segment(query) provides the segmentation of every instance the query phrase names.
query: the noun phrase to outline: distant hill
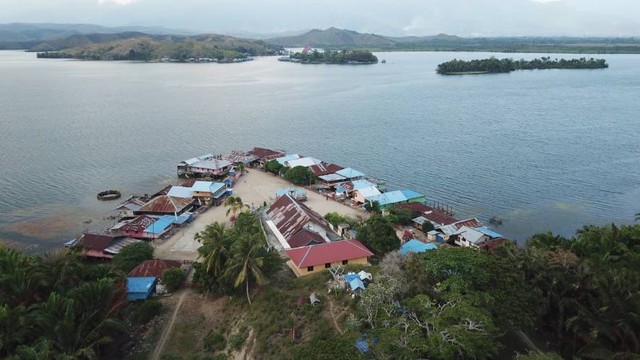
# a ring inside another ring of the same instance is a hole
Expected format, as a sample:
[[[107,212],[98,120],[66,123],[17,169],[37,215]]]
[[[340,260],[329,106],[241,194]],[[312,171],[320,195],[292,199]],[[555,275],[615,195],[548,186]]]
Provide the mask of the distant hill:
[[[380,35],[359,33],[355,31],[339,29],[332,27],[325,30],[314,29],[300,35],[274,38],[264,40],[270,43],[286,47],[301,47],[306,45],[314,47],[365,47],[369,46],[382,47],[393,47],[398,41]]]
[[[323,48],[335,48],[365,49],[373,51],[468,51],[538,53],[585,53],[594,54],[617,53],[640,53],[640,38],[602,38],[556,37],[507,37],[485,38],[465,38],[453,35],[441,34],[430,36],[417,36],[395,37],[372,34],[364,34],[349,30],[341,30],[333,27],[325,30],[319,30],[315,29],[301,35],[272,38],[264,41],[269,43],[286,47],[300,47],[307,46]]]
[[[41,49],[37,56],[41,58],[72,58],[92,60],[129,60],[152,61],[166,58],[175,61],[187,61],[192,58],[207,58],[227,61],[243,58],[247,56],[270,55],[278,53],[283,48],[273,45],[269,45],[262,41],[236,38],[224,35],[209,34],[189,36],[157,35],[130,32],[118,34],[96,34],[77,36],[73,36],[63,39],[41,43],[32,49]]]
[[[26,49],[34,47],[36,44],[46,41],[65,38],[75,35],[98,34],[112,34],[128,32],[135,32],[153,35],[188,35],[193,34],[183,30],[169,29],[158,27],[143,27],[139,26],[123,27],[106,27],[97,25],[85,24],[60,24],[38,23],[11,23],[9,24],[0,24],[0,49]]]

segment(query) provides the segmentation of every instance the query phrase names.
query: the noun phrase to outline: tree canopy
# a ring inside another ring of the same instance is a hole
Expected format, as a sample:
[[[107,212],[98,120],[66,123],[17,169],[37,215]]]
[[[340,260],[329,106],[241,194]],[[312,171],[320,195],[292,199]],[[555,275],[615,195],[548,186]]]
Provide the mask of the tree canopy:
[[[467,61],[455,59],[447,62],[442,63],[437,66],[436,73],[445,75],[452,74],[477,73],[506,73],[517,70],[550,69],[597,69],[608,68],[608,65],[604,59],[585,58],[573,59],[555,59],[553,60],[549,57],[536,58],[529,61],[522,59],[515,61],[509,58],[499,59],[492,57],[487,59],[476,59]]]
[[[316,182],[315,176],[309,169],[308,167],[300,166],[295,166],[294,168],[288,169],[284,175],[285,179],[297,185],[310,185]]]
[[[115,267],[123,272],[127,273],[139,264],[146,260],[150,260],[153,259],[154,248],[148,242],[140,241],[123,247],[119,253],[115,255],[112,262]]]
[[[381,255],[390,251],[397,250],[400,246],[400,240],[397,236],[395,230],[390,222],[386,218],[379,214],[373,214],[362,226],[358,228],[357,232],[359,240],[376,254]]]

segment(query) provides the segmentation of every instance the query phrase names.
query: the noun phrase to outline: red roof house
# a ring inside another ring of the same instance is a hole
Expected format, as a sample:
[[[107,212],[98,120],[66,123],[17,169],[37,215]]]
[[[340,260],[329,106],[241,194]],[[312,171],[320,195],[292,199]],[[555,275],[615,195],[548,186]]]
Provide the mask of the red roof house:
[[[94,258],[105,259],[112,259],[113,255],[108,254],[103,251],[118,237],[112,235],[100,234],[96,234],[84,233],[76,245],[83,249],[82,252],[85,256]]]
[[[344,168],[340,166],[335,164],[328,164],[323,162],[323,163],[318,164],[310,166],[309,169],[314,175],[318,177],[320,176],[332,174],[343,169]]]
[[[355,264],[368,265],[368,257],[374,255],[369,249],[357,240],[352,239],[350,240],[343,240],[307,246],[285,250],[290,259],[287,263],[297,276],[303,276],[318,272],[333,267],[350,264]]]

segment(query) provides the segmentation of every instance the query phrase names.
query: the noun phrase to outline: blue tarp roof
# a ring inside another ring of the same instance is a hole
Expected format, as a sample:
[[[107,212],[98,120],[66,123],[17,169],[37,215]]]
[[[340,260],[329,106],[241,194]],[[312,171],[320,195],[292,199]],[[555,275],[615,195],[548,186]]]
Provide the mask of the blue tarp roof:
[[[407,200],[406,196],[401,191],[397,190],[396,191],[386,192],[380,195],[366,199],[372,201],[376,201],[382,206],[399,203],[403,202]]]
[[[409,200],[423,197],[425,196],[415,191],[409,189],[405,189],[401,191],[405,197]]]
[[[362,281],[359,277],[359,276],[356,275],[357,277],[349,282],[352,292],[353,291],[357,290],[359,288],[363,290],[365,289],[364,283]]]
[[[156,277],[127,277],[127,292],[136,293],[145,293],[149,291],[156,281]]]
[[[403,255],[407,255],[412,252],[417,253],[421,253],[426,251],[431,250],[437,249],[437,246],[433,244],[427,244],[415,239],[412,239],[407,242],[401,246],[399,252]]]
[[[336,172],[336,174],[340,175],[348,179],[360,177],[365,176],[365,174],[352,168],[345,168]]]
[[[475,230],[480,232],[492,238],[501,238],[504,236],[501,234],[491,230],[486,227],[482,226],[483,227],[476,227]]]
[[[377,339],[372,337],[370,342],[368,339],[368,334],[364,334],[363,337],[355,340],[355,346],[363,353],[367,353],[369,349],[369,346],[375,346],[377,343]]]

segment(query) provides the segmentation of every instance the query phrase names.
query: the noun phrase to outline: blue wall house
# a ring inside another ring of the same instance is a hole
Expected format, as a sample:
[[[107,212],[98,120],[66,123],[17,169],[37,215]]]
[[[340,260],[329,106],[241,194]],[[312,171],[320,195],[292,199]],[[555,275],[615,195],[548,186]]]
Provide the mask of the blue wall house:
[[[144,300],[148,298],[153,293],[157,279],[156,277],[127,277],[127,300],[130,301]]]

